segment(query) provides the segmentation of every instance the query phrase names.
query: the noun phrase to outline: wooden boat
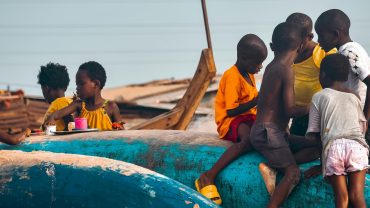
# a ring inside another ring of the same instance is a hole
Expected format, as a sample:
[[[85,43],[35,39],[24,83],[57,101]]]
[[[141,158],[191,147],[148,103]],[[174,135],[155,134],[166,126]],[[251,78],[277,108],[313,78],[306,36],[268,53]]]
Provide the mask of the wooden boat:
[[[154,207],[192,208],[199,207],[218,207],[211,202],[205,199],[195,191],[167,177],[149,170],[132,164],[105,158],[67,154],[44,152],[32,152],[12,151],[2,150],[0,153],[0,207],[121,207],[145,208]]]
[[[204,171],[211,168],[225,150],[231,143],[218,139],[216,134],[170,130],[128,130],[126,131],[98,132],[61,136],[52,136],[48,138],[41,136],[31,138],[25,144],[17,146],[0,145],[0,149],[30,151],[39,150],[63,153],[70,153],[105,157],[132,163],[152,170],[194,188],[194,180]],[[219,174],[216,183],[222,197],[224,207],[264,207],[269,199],[265,186],[258,170],[258,164],[264,159],[258,154],[253,152],[241,157],[231,164]],[[302,179],[300,183],[294,190],[283,207],[295,207],[334,207],[333,193],[330,186],[320,176],[310,180]],[[366,201],[370,206],[370,177],[367,176],[365,191]],[[319,161],[308,163],[300,166],[302,171]]]

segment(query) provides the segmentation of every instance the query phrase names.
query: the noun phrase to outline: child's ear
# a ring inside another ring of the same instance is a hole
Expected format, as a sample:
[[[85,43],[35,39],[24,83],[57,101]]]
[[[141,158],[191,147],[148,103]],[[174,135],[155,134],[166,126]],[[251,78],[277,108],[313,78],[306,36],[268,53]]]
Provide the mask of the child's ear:
[[[299,46],[297,50],[298,53],[301,53],[303,49],[303,41]]]
[[[332,31],[332,33],[334,37],[336,42],[339,41],[341,33],[339,30],[336,30]]]
[[[99,80],[94,80],[95,85],[100,89],[101,89],[101,84]]]
[[[314,37],[314,34],[312,33],[311,32],[308,36],[310,41],[312,41]]]
[[[269,44],[272,51],[274,51],[274,46],[272,42]]]

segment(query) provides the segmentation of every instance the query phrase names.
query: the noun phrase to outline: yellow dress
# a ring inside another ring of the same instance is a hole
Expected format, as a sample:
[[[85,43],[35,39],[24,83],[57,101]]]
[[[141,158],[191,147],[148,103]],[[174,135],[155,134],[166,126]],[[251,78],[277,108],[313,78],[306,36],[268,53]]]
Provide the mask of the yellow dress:
[[[217,129],[220,138],[224,138],[228,131],[231,123],[237,116],[231,117],[227,116],[227,110],[233,109],[237,107],[241,104],[246,103],[252,100],[258,96],[258,92],[256,87],[254,75],[252,74],[248,74],[252,82],[252,85],[248,83],[245,79],[240,73],[237,67],[235,65],[226,71],[225,71],[220,81],[218,90],[215,99],[215,120],[217,125]],[[256,106],[239,115],[247,115],[249,114],[256,115],[257,111]]]
[[[72,99],[65,97],[61,97],[56,99],[50,104],[50,105],[44,117],[44,122],[46,118],[46,117],[52,113],[58,110],[62,109],[66,107],[71,103],[72,103]],[[56,130],[59,131],[63,131],[65,128],[67,124],[65,124],[63,119],[62,119],[55,121],[56,125]]]
[[[86,106],[85,102],[82,102],[82,107],[81,112],[79,116],[87,119],[87,123],[89,128],[96,128],[102,131],[112,130],[112,122],[105,110],[105,107],[108,102],[109,101],[105,101],[102,107],[92,111],[88,111],[86,108]]]
[[[314,94],[322,89],[321,85],[319,81],[320,66],[321,62],[327,55],[332,54],[337,52],[337,50],[333,48],[330,52],[326,52],[318,45],[314,48],[312,56],[305,60],[292,66],[295,74],[295,85],[294,83],[295,97],[296,105],[305,106],[309,105]]]

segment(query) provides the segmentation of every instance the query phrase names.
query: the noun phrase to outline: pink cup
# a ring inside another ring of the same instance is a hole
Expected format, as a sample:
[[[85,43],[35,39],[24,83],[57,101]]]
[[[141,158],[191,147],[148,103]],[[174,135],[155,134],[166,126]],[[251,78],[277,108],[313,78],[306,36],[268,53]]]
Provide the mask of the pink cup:
[[[87,119],[85,118],[76,118],[74,119],[75,125],[75,129],[86,129],[88,128],[87,123]]]

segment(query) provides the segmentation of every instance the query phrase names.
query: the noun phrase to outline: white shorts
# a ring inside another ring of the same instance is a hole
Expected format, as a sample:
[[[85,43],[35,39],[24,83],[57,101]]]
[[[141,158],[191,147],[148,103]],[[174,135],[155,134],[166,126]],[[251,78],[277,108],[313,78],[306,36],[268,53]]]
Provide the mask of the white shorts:
[[[326,160],[325,168],[326,172],[325,176],[338,175],[347,175],[348,172],[352,172],[359,171],[369,168],[368,159],[369,150],[358,142],[354,140],[346,139],[335,139],[329,148]]]

